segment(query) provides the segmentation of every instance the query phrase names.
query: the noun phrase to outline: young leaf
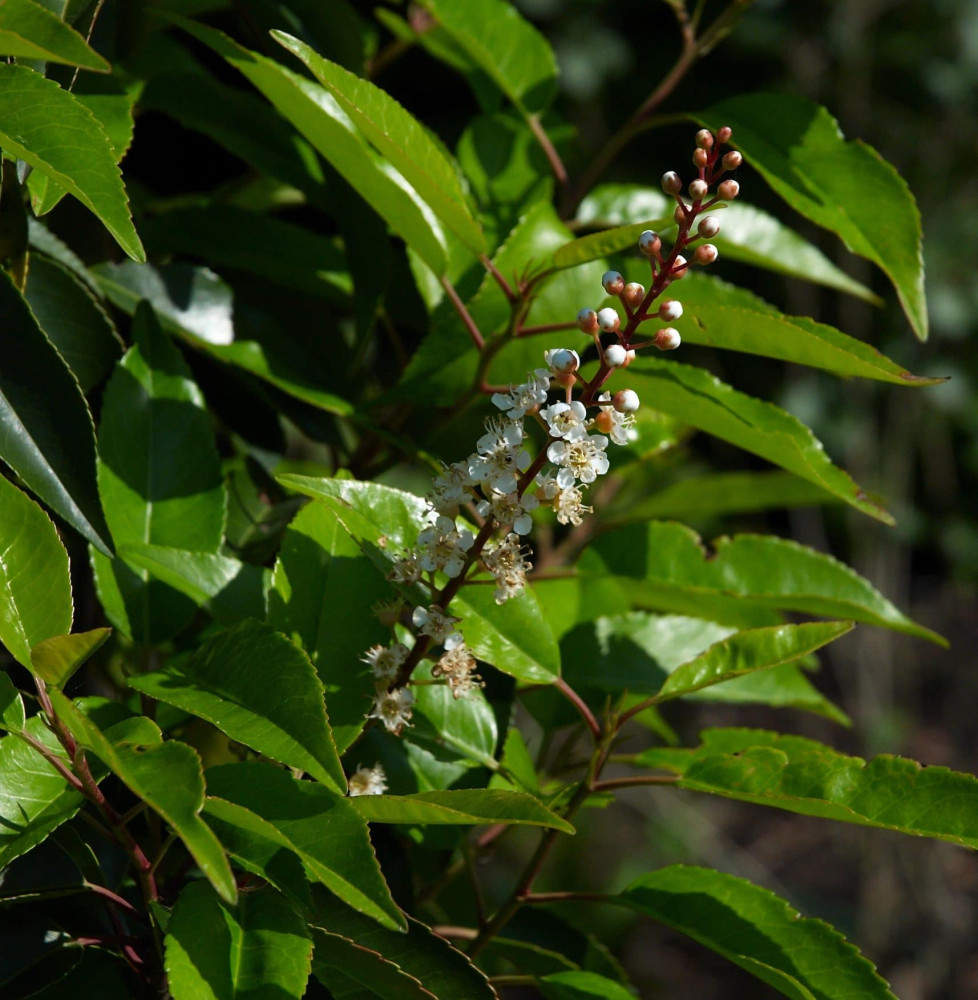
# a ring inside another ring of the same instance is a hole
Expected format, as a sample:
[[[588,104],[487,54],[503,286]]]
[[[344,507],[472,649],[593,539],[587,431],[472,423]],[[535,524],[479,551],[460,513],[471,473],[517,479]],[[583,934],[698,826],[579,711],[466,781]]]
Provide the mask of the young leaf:
[[[468,208],[455,168],[437,143],[432,140],[422,125],[388,94],[370,82],[325,59],[300,40],[282,31],[272,31],[272,37],[304,63],[376,149],[400,172],[443,222],[477,255],[487,250],[484,234]]]
[[[14,685],[6,672],[0,672],[0,729],[14,733],[23,731],[26,722],[25,707],[20,693]]]
[[[164,940],[166,973],[173,1000],[234,1000],[246,996],[299,1000],[304,995],[311,968],[312,940],[304,921],[281,895],[269,888],[242,895],[236,905],[230,905],[219,897],[207,883],[199,881],[187,884],[179,896],[167,926]]]
[[[534,797],[522,793],[481,789],[461,790],[434,791],[402,796],[379,795],[359,796],[352,800],[357,811],[369,822],[408,824],[437,824],[478,825],[500,823],[529,825],[548,827],[573,834],[574,827],[544,807]]]
[[[634,602],[647,607],[698,615],[706,613],[705,601],[714,620],[724,622],[740,608],[768,608],[849,619],[892,629],[945,645],[943,638],[907,618],[864,579],[836,559],[790,541],[771,536],[745,535],[718,538],[713,542],[714,554],[709,559],[697,533],[675,522],[652,522],[644,528],[637,526],[611,533],[595,544],[599,554],[614,574],[627,578],[627,587]]]
[[[208,791],[220,799],[225,799],[260,816],[278,831],[282,844],[298,854],[311,875],[350,906],[391,930],[402,930],[405,918],[391,897],[373,852],[366,823],[357,812],[349,799],[338,796],[323,785],[296,780],[285,770],[261,762],[212,766],[207,773]],[[208,810],[221,807],[215,800],[209,800]]]
[[[385,1000],[436,1000],[435,995],[423,987],[420,981],[404,972],[396,963],[390,961],[377,951],[366,947],[341,934],[328,933],[318,928],[312,928],[315,947],[313,958],[313,973],[320,982],[329,989],[332,1000],[344,1000],[368,996]]]
[[[341,794],[346,794],[346,779],[333,742],[324,705],[322,685],[306,655],[281,634],[258,622],[247,620],[231,630],[211,638],[188,659],[168,664],[161,670],[131,677],[130,687],[207,720],[231,738],[272,759],[304,771]]]
[[[877,504],[872,502],[845,472],[831,463],[821,444],[807,427],[793,416],[775,405],[739,392],[702,369],[676,362],[645,358],[632,365],[629,371],[630,386],[653,406],[685,423],[760,456],[824,488],[857,509],[884,523],[893,523],[890,515]]]
[[[200,817],[204,802],[204,785],[201,761],[194,749],[174,739],[164,742],[158,729],[146,720],[134,736],[134,742],[112,743],[94,722],[79,711],[75,704],[55,689],[48,693],[56,712],[80,745],[92,751],[134,794],[161,815],[183,842],[201,870],[223,899],[233,903],[237,895],[236,885],[223,849],[212,831]]]
[[[68,556],[54,526],[42,509],[8,480],[0,475],[0,623],[0,641],[23,666],[31,669],[31,649],[41,641],[69,631],[71,627],[73,608]]]
[[[754,94],[725,99],[693,118],[712,128],[732,126],[734,144],[743,151],[746,160],[790,206],[819,225],[836,233],[851,251],[876,263],[889,276],[911,325],[920,340],[926,340],[928,327],[923,278],[920,217],[917,206],[902,177],[874,150],[861,142],[846,142],[836,121],[825,109],[800,97],[783,94]]]
[[[100,505],[95,480],[95,441],[91,415],[77,382],[54,347],[45,336],[26,303],[5,272],[0,272],[0,314],[4,319],[5,334],[0,340],[0,455],[30,490],[103,553],[112,552],[106,540],[109,536]],[[0,81],[4,69],[13,68],[0,63]]]
[[[897,1000],[869,962],[836,930],[822,921],[801,917],[786,901],[748,881],[709,869],[675,865],[641,876],[617,898],[622,904],[684,933],[796,1000],[804,995],[799,986],[818,1000]]]
[[[68,91],[25,66],[1,64],[0,73],[0,146],[48,176],[78,199],[100,219],[125,252],[135,260],[145,261],[145,253],[132,223],[127,198],[111,144],[103,128],[91,111]]]
[[[603,230],[580,237],[562,246],[552,255],[552,267],[559,269],[574,267],[580,264],[602,259],[608,255],[628,249],[634,248],[641,233],[649,229],[657,230],[667,223],[668,219],[652,218],[644,221]]]
[[[634,1000],[634,995],[620,983],[593,972],[570,970],[546,975],[537,980],[541,995],[549,1000],[594,1000],[599,997],[603,1000]]]
[[[5,0],[0,9],[0,55],[65,64],[99,72],[108,72],[111,68],[108,62],[88,45],[82,36],[46,7],[35,0]]]
[[[86,632],[61,635],[50,637],[33,646],[30,656],[32,672],[48,684],[60,689],[74,674],[105,642],[113,631],[109,628],[97,628]]]

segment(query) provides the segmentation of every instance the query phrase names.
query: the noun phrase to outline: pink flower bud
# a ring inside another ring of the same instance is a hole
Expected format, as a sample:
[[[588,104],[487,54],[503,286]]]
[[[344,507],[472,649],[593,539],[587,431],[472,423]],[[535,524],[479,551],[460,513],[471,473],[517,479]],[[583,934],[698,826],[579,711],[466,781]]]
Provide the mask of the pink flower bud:
[[[722,159],[723,167],[728,170],[732,170],[736,169],[742,164],[743,160],[742,154],[738,151],[734,150],[725,154]]]
[[[682,304],[677,300],[673,299],[669,299],[662,302],[659,308],[658,313],[659,317],[665,321],[670,322],[678,320],[683,314],[683,309]]]
[[[615,421],[608,409],[602,408],[596,416],[595,423],[598,430],[605,434],[609,434],[614,428]]]
[[[662,188],[665,193],[674,195],[679,193],[682,188],[682,181],[678,174],[674,171],[669,171],[664,173],[661,179]]]
[[[709,155],[706,149],[697,148],[693,153],[692,160],[694,166],[701,169],[707,167],[709,160]]]
[[[658,252],[661,247],[661,240],[656,232],[647,230],[640,234],[638,241],[638,247],[641,252],[647,256],[651,256]]]
[[[626,351],[626,358],[623,367],[627,367],[634,361],[636,357],[636,353],[634,349],[630,349]]]
[[[645,296],[646,288],[640,283],[634,282],[630,282],[624,286],[623,294],[623,298],[629,307],[634,308],[640,305]]]
[[[722,200],[731,201],[735,199],[739,194],[740,186],[737,180],[729,179],[720,183],[717,190],[717,194]]]
[[[616,310],[607,306],[597,313],[597,321],[599,329],[603,332],[608,333],[617,331],[620,326],[620,318]]]
[[[574,373],[569,373],[565,374],[559,374],[555,376],[555,382],[561,387],[565,388],[573,386],[576,382],[576,377]]]
[[[703,265],[713,264],[718,256],[718,252],[716,247],[712,244],[707,243],[697,247],[694,256],[696,263]]]
[[[700,236],[709,239],[715,237],[720,231],[720,222],[713,216],[706,216],[698,223],[697,231]]]
[[[619,295],[624,290],[625,284],[623,276],[617,271],[609,270],[602,275],[601,283],[606,292],[610,295]]]
[[[612,403],[615,410],[620,413],[634,413],[640,407],[640,401],[637,393],[630,389],[626,389],[616,392],[612,398]]]
[[[711,149],[714,143],[714,136],[709,130],[704,128],[699,130],[696,134],[695,140],[697,147],[706,150]]]
[[[689,183],[688,190],[689,196],[695,201],[700,201],[705,198],[708,192],[708,185],[704,180],[696,179]]]
[[[678,348],[681,343],[681,338],[679,332],[674,328],[670,327],[666,327],[659,330],[656,334],[653,343],[660,350],[672,350]]]
[[[732,128],[725,126],[719,129],[717,133],[717,140],[721,143],[728,143],[732,135]]]
[[[613,368],[621,367],[625,363],[626,357],[626,350],[621,345],[615,344],[605,349],[604,354],[604,361],[607,366]]]
[[[687,209],[686,205],[678,205],[674,211],[674,221],[680,226],[685,220]]]
[[[594,309],[586,308],[579,311],[577,318],[577,324],[579,328],[583,333],[591,335],[598,331],[598,323],[597,314]]]
[[[687,261],[683,255],[677,255],[674,262],[671,276],[674,280],[678,280],[684,278],[688,272]]]

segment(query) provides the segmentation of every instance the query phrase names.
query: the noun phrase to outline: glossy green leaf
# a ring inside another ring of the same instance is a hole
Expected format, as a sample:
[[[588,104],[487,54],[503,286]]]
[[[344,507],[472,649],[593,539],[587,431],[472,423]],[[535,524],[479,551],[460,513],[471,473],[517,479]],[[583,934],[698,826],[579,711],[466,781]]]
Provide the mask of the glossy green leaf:
[[[402,796],[380,795],[360,796],[353,799],[353,804],[364,818],[371,822],[406,824],[442,824],[475,825],[502,823],[549,827],[567,833],[574,833],[574,827],[540,804],[531,796],[517,792],[481,789],[434,791]]]
[[[559,269],[573,267],[580,264],[602,259],[607,255],[634,248],[642,232],[649,229],[657,230],[667,223],[669,219],[659,218],[651,218],[644,221],[603,230],[580,237],[560,247],[553,255],[552,262],[554,267]]]
[[[62,776],[33,748],[16,735],[11,734],[0,739],[0,870],[44,840],[53,830],[74,816],[84,801],[83,796],[69,786]],[[41,716],[35,716],[26,723],[25,731],[67,765],[67,756],[54,735],[44,726]]]
[[[133,323],[134,344],[117,367],[105,391],[99,430],[99,488],[115,545],[146,544],[217,553],[224,527],[225,496],[220,464],[203,398],[181,356],[161,329],[150,306],[141,305]],[[191,600],[153,580],[145,570],[134,570],[119,559],[110,562],[96,554],[94,561],[100,596],[112,623],[141,642],[158,642],[176,633],[190,621],[195,609]]]
[[[745,535],[717,538],[712,544],[713,554],[709,557],[696,532],[674,522],[653,522],[646,526],[626,529],[609,534],[596,544],[597,551],[613,574],[625,577],[633,600],[647,607],[696,615],[708,612],[720,623],[737,614],[738,607],[777,609],[847,619],[885,627],[944,644],[942,637],[907,618],[863,578],[832,557],[787,540],[771,536]]]
[[[145,260],[145,254],[132,223],[126,195],[110,141],[94,114],[69,92],[25,66],[2,64],[0,71],[0,143],[6,152],[15,155],[51,178],[97,215],[125,252],[135,260]]]
[[[844,471],[832,464],[820,443],[806,426],[790,414],[773,404],[741,393],[703,369],[675,362],[644,358],[629,368],[629,384],[647,403],[689,425],[751,452],[820,486],[864,513],[885,523],[893,523],[890,515],[878,505],[872,502]]]
[[[53,524],[42,509],[8,480],[0,475],[0,641],[21,664],[31,669],[31,648],[44,639],[70,631],[73,612],[68,556]]]
[[[315,947],[313,958],[313,973],[322,984],[328,987],[333,1000],[344,1000],[365,997],[378,997],[382,1000],[433,1000],[435,995],[423,987],[419,981],[375,950],[367,948],[346,936],[326,932],[318,928],[313,928]]]
[[[66,266],[40,254],[32,254],[24,294],[26,300],[44,333],[55,346],[77,379],[83,391],[87,393],[105,379],[122,353],[122,344],[111,321],[91,292]]]
[[[671,750],[668,761],[656,762],[654,749],[648,759],[642,754],[635,762],[644,766],[663,766],[679,774],[682,787],[813,816],[943,840],[972,848],[978,847],[978,780],[972,775],[883,754],[870,760],[847,756],[822,743],[805,738],[752,729],[722,729],[702,732],[702,745],[694,750]]]
[[[95,442],[91,416],[74,376],[39,327],[31,311],[5,272],[0,273],[0,313],[4,318],[4,335],[0,340],[0,455],[30,490],[101,551],[109,553],[108,532],[99,502],[95,480]]]
[[[349,799],[338,796],[323,785],[294,779],[287,771],[261,762],[212,766],[207,773],[208,790],[214,795],[249,810],[262,818],[277,830],[282,844],[298,854],[311,876],[353,908],[388,928],[402,930],[405,918],[391,897],[373,852],[366,822],[357,812]]]
[[[784,94],[753,94],[726,99],[694,117],[712,129],[725,125],[733,127],[733,143],[744,152],[745,159],[792,208],[821,226],[835,232],[853,252],[878,264],[891,280],[914,331],[921,340],[926,339],[928,326],[924,291],[920,217],[914,198],[894,168],[862,141],[846,142],[835,119],[823,108],[800,97]]]
[[[19,732],[23,730],[26,722],[25,707],[20,693],[14,685],[6,672],[0,672],[0,729],[10,732]]]
[[[181,26],[240,71],[310,142],[411,247],[415,249],[436,273],[441,273],[446,263],[444,238],[435,219],[407,181],[370,147],[331,94],[322,87],[267,58],[242,47],[220,32],[196,23],[181,21]]]
[[[330,896],[314,888],[315,912],[309,923],[328,932],[350,938],[362,947],[376,951],[418,981],[439,1000],[496,1000],[496,994],[483,973],[443,938],[435,935],[428,927],[411,917],[407,917],[407,933],[395,933],[378,926]]]
[[[28,216],[28,245],[65,267],[96,296],[100,295],[97,284],[84,263],[71,248],[41,222],[35,218]],[[32,258],[31,263],[32,268],[36,258]]]
[[[181,839],[201,870],[224,900],[233,901],[237,895],[236,886],[225,854],[215,835],[200,816],[204,803],[204,782],[200,758],[190,746],[175,740],[164,741],[158,729],[146,720],[135,736],[136,742],[113,744],[94,722],[80,712],[76,705],[55,689],[48,692],[56,712],[80,745],[92,751],[131,791],[164,819]]]
[[[233,907],[224,901],[204,882],[197,881],[184,886],[166,928],[164,962],[170,992],[174,1000],[235,1000],[246,997],[250,1000],[298,1000],[304,995],[311,968],[312,940],[304,921],[281,895],[269,888],[244,894]]]
[[[272,759],[309,773],[313,777],[345,795],[347,782],[333,742],[324,705],[322,686],[307,656],[280,633],[256,621],[246,621],[229,631],[210,638],[189,659],[167,664],[161,670],[130,677],[130,687],[207,720],[235,740]]]
[[[38,643],[32,647],[30,655],[32,672],[50,685],[61,688],[74,674],[107,640],[113,630],[103,627],[80,633],[53,636]]]
[[[36,0],[5,0],[0,7],[0,54],[28,60],[39,60],[64,64],[101,72],[108,72],[111,68],[108,62],[90,47],[80,34]]]
[[[230,626],[248,618],[262,618],[264,613],[264,586],[267,570],[218,553],[193,551],[153,545],[124,545],[119,548],[120,557],[131,566],[148,572],[151,576],[188,597],[196,604],[208,610],[219,623]]]
[[[422,5],[433,14],[439,24],[472,62],[479,67],[524,115],[539,114],[545,110],[555,94],[557,69],[555,57],[547,41],[512,5],[501,0],[481,0],[476,4],[461,0],[422,0]]]
[[[365,716],[375,695],[372,671],[360,659],[371,646],[389,642],[389,631],[371,614],[346,615],[340,621],[337,611],[353,592],[363,611],[391,598],[391,587],[362,554],[357,544],[326,504],[311,503],[294,518],[284,536],[267,597],[267,623],[287,635],[308,654],[324,686],[334,739],[340,752],[350,746],[364,728]]]
[[[233,306],[231,288],[208,269],[179,263],[160,269],[126,262],[120,265],[97,265],[92,271],[108,298],[126,312],[133,313],[142,298],[152,303],[162,325],[194,347],[220,360],[249,372],[296,398],[331,413],[348,415],[354,412],[349,402],[319,388],[293,357],[293,345],[277,333],[270,343],[236,338],[232,314]]]
[[[618,982],[593,972],[570,970],[546,975],[537,980],[540,992],[548,1000],[589,1000],[589,998],[601,998],[601,1000],[634,1000],[634,995]]]
[[[799,997],[798,983],[817,1000],[895,1000],[886,983],[877,975],[873,966],[838,931],[822,921],[801,917],[788,903],[776,895],[745,880],[710,869],[677,865],[664,868],[638,878],[617,899],[623,904],[693,938],[795,1000]]]
[[[377,86],[319,55],[309,46],[285,32],[273,31],[271,36],[304,63],[368,140],[414,188],[438,217],[475,253],[484,253],[487,248],[482,230],[470,212],[454,166],[420,123],[397,102]]]
[[[671,673],[656,696],[659,701],[670,700],[727,681],[794,661],[813,652],[851,630],[852,622],[821,622],[796,625],[782,625],[739,632],[715,644],[694,659],[682,665]]]

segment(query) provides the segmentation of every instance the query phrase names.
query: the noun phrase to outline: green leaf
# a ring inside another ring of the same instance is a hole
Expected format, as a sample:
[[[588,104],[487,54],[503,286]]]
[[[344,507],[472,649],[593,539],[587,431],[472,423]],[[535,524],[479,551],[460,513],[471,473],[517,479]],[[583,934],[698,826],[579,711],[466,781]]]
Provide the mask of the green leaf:
[[[269,888],[242,895],[234,907],[222,900],[205,882],[190,882],[180,894],[168,923],[164,940],[166,973],[170,992],[175,1000],[237,1000],[246,996],[251,1000],[299,1000],[304,994],[311,967],[312,939],[304,921],[281,895]]]
[[[667,223],[668,219],[652,218],[645,221],[604,230],[580,237],[562,246],[553,254],[552,263],[555,268],[562,269],[601,259],[611,254],[635,247],[642,232],[649,229],[657,230]]]
[[[122,353],[122,344],[111,321],[91,292],[67,267],[40,254],[31,254],[24,296],[40,327],[56,348],[86,393],[102,382]]]
[[[665,766],[679,774],[682,787],[813,816],[943,840],[971,848],[978,848],[978,780],[973,775],[934,766],[924,766],[905,758],[881,755],[869,761],[845,755],[824,744],[808,739],[758,729],[707,730],[701,734],[702,745],[694,750],[669,751],[675,756]],[[649,761],[641,754],[635,763],[645,766],[658,766],[653,753]]]
[[[68,556],[54,526],[43,510],[8,480],[0,475],[0,639],[12,655],[25,667],[31,669],[31,649],[40,641],[70,631],[73,611]]]
[[[14,685],[6,672],[0,672],[0,729],[14,733],[23,731],[26,722],[25,707],[20,693]]]
[[[31,311],[5,272],[0,273],[0,313],[4,318],[4,335],[0,340],[0,456],[29,489],[102,552],[112,552],[105,540],[110,536],[100,508],[95,479],[95,442],[91,416],[77,382],[56,350],[45,337]],[[10,67],[0,64],[0,79],[3,70]]]
[[[895,1000],[887,985],[876,973],[874,967],[829,924],[801,916],[783,899],[742,879],[709,869],[676,865],[660,869],[637,879],[617,899],[623,904],[680,931],[748,971],[789,997],[799,998],[798,985],[809,991],[816,1000]]]
[[[588,1000],[588,998],[602,998],[602,1000],[634,1000],[634,995],[618,982],[593,972],[569,970],[544,976],[537,980],[541,994],[548,1000]]]
[[[53,636],[38,643],[32,647],[30,655],[32,672],[50,685],[61,689],[74,674],[105,642],[111,634],[112,629],[103,627],[80,633]]]
[[[334,739],[340,752],[348,748],[362,731],[375,690],[371,671],[360,659],[371,646],[389,642],[389,631],[371,614],[360,614],[337,621],[337,609],[355,592],[360,606],[366,610],[391,597],[391,587],[362,554],[357,544],[326,504],[311,503],[298,513],[284,535],[267,598],[267,624],[287,635],[308,654],[324,686]]]
[[[182,358],[161,329],[149,304],[139,306],[133,325],[134,344],[116,368],[105,391],[99,433],[99,489],[116,546],[148,544],[217,553],[224,527],[225,498],[220,463],[202,396]],[[110,562],[96,554],[94,561],[100,598],[114,625],[144,643],[160,642],[183,628],[194,614],[194,605],[182,595],[151,580],[146,570],[134,571],[120,559]]]
[[[651,405],[685,423],[760,456],[820,486],[862,512],[885,523],[892,523],[892,518],[883,508],[872,502],[844,471],[833,465],[826,455],[821,444],[806,426],[790,414],[775,405],[739,392],[703,369],[671,361],[643,358],[629,368],[629,385]]]
[[[207,720],[231,738],[272,759],[307,772],[343,795],[346,791],[346,779],[332,739],[324,705],[322,686],[307,656],[282,635],[260,622],[246,621],[231,630],[211,638],[188,659],[169,663],[161,670],[129,678],[130,687]]]
[[[0,73],[0,147],[48,176],[80,201],[100,219],[125,252],[135,260],[145,261],[145,253],[132,223],[126,195],[110,141],[94,114],[69,92],[25,66],[2,64]]]
[[[41,755],[18,736],[11,734],[0,739],[0,869],[44,841],[53,830],[74,816],[84,801],[83,796],[69,786],[65,780]],[[41,716],[35,716],[26,723],[25,731],[67,764],[66,754],[54,735],[44,725]]]
[[[444,236],[428,207],[404,178],[368,146],[364,138],[329,92],[317,84],[288,70],[279,64],[238,45],[219,31],[181,19],[181,27],[236,67],[308,140],[411,247],[415,249],[436,273],[442,273],[446,263]]]
[[[208,789],[212,794],[249,810],[265,820],[278,831],[283,846],[287,846],[298,855],[311,875],[353,908],[392,930],[402,930],[405,918],[391,897],[373,852],[366,822],[357,812],[350,801],[313,782],[295,780],[287,771],[261,762],[212,766],[207,773]],[[208,812],[215,803],[209,802]]]
[[[852,622],[822,622],[797,625],[785,625],[742,631],[715,644],[694,659],[682,665],[670,674],[656,696],[659,702],[683,696],[707,687],[794,661],[813,652],[851,630]]]
[[[309,46],[283,31],[272,31],[272,37],[305,64],[369,141],[414,188],[438,217],[476,254],[485,253],[487,246],[481,228],[470,212],[454,167],[440,147],[428,134],[420,123],[382,89],[319,55]]]
[[[156,579],[186,596],[210,612],[219,623],[228,626],[234,625],[246,618],[262,618],[264,611],[264,585],[267,572],[261,568],[218,553],[193,551],[153,545],[122,545],[118,554],[128,565],[148,572]]]
[[[708,614],[721,623],[737,617],[738,609],[767,608],[849,619],[892,629],[945,645],[943,638],[906,617],[864,579],[839,561],[796,543],[771,536],[743,535],[717,538],[713,543],[714,554],[709,558],[696,532],[674,522],[653,522],[643,528],[636,527],[613,532],[597,542],[595,548],[613,574],[627,578],[626,585],[634,602],[647,607],[697,615]]]
[[[138,742],[113,744],[91,719],[82,714],[74,704],[57,690],[51,690],[49,694],[56,713],[81,746],[91,750],[131,791],[164,819],[181,839],[201,870],[224,900],[233,901],[238,892],[225,854],[214,834],[200,816],[204,803],[204,782],[200,758],[190,746],[175,740],[164,741],[158,729],[145,719],[136,737]]]
[[[0,54],[30,60],[39,60],[64,64],[107,73],[111,68],[108,62],[88,46],[82,36],[44,6],[34,0],[5,0],[0,9]]]
[[[312,928],[315,947],[313,958],[313,972],[318,980],[329,989],[333,1000],[358,997],[378,997],[382,1000],[432,1000],[435,995],[425,989],[417,979],[409,975],[377,951],[366,947],[340,934],[328,933],[318,928]]]
[[[476,4],[461,0],[422,0],[422,6],[433,14],[440,25],[471,61],[480,68],[519,110],[524,116],[537,115],[546,109],[555,95],[557,68],[554,54],[544,37],[509,4],[501,0],[481,0]]]
[[[693,118],[712,128],[732,126],[735,145],[742,150],[747,161],[790,206],[810,220],[836,233],[851,251],[876,263],[889,277],[918,339],[926,340],[928,327],[924,289],[920,218],[917,206],[902,177],[874,150],[860,141],[846,142],[836,121],[825,109],[802,98],[783,94],[752,94],[723,100]]]
[[[369,822],[408,824],[441,824],[478,825],[500,823],[542,826],[573,834],[575,828],[528,795],[517,792],[481,789],[434,791],[402,796],[377,795],[359,796],[352,800],[357,811]]]
[[[407,917],[407,933],[395,933],[378,926],[333,898],[314,889],[315,913],[309,923],[330,933],[350,938],[363,948],[371,949],[397,965],[404,973],[415,978],[432,994],[440,1000],[496,1000],[496,994],[483,973],[443,938],[437,936],[426,926],[413,918]]]

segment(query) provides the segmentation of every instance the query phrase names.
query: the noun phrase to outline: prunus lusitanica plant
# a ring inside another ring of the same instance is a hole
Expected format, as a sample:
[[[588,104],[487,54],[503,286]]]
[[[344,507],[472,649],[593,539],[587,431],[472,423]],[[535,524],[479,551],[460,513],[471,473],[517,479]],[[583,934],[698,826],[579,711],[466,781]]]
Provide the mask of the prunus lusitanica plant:
[[[919,212],[901,176],[869,146],[843,136],[829,111],[794,95],[716,90],[713,104],[683,108],[675,87],[735,26],[750,4],[670,1],[682,46],[677,61],[617,132],[596,150],[576,141],[561,118],[556,59],[545,37],[504,0],[427,0],[366,11],[341,0],[163,0],[143,5],[100,0],[8,0],[0,5],[0,247],[0,638],[6,651],[0,682],[0,992],[5,997],[171,997],[175,1000],[342,998],[489,1000],[518,988],[555,1000],[635,996],[623,967],[573,916],[584,901],[672,927],[793,1000],[882,1000],[893,996],[873,965],[841,933],[760,886],[713,867],[670,863],[598,893],[582,882],[542,892],[554,846],[627,788],[654,798],[670,786],[832,820],[978,847],[978,779],[886,754],[867,761],[789,731],[799,711],[848,722],[812,678],[817,651],[857,626],[944,642],[832,556],[770,533],[701,539],[684,520],[834,502],[890,524],[884,499],[865,493],[795,416],[722,380],[702,365],[734,351],[917,392],[941,379],[916,376],[850,333],[781,310],[730,280],[766,270],[880,304],[808,239],[816,226],[882,271],[913,335],[927,338]],[[678,738],[675,701],[784,709],[786,732],[734,727]],[[394,67],[404,57],[469,113],[450,123],[399,103]],[[740,471],[709,471],[691,457],[697,434],[718,439],[743,458]],[[641,143],[649,175],[606,182],[620,151]],[[667,149],[657,130],[687,122],[687,146]],[[166,194],[144,178],[152,157],[166,156]],[[505,850],[518,869],[486,880],[489,858]]]

